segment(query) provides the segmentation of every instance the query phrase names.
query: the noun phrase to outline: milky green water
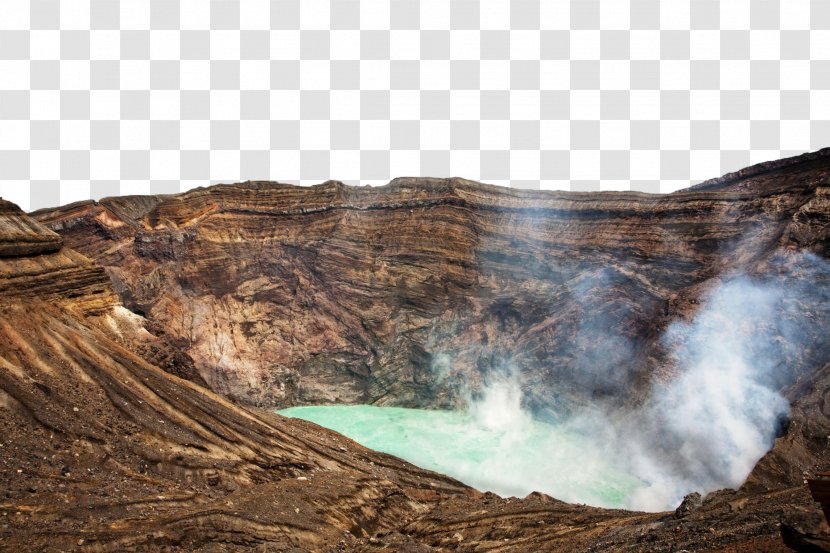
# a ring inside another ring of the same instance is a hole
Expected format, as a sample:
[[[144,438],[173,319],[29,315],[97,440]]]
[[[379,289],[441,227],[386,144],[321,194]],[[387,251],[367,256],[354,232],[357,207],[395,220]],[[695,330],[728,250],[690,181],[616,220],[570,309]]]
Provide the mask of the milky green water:
[[[617,470],[592,442],[563,428],[527,417],[511,421],[497,416],[487,418],[460,411],[443,411],[357,405],[353,406],[319,406],[290,408],[278,412],[283,415],[308,420],[339,432],[372,449],[392,454],[421,467],[449,475],[480,490],[491,491],[503,496],[523,496],[533,491],[540,491],[566,501],[608,507],[626,507],[632,494],[644,486],[640,480]]]

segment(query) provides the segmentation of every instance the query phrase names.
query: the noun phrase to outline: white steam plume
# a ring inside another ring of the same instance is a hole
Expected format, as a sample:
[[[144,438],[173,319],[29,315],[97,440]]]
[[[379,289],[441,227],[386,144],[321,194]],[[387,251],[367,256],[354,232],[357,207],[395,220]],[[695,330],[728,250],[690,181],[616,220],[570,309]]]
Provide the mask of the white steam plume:
[[[727,278],[704,298],[693,320],[673,323],[663,337],[663,345],[672,354],[675,377],[654,385],[647,400],[633,411],[611,413],[594,407],[582,408],[547,438],[540,438],[530,412],[522,406],[521,375],[514,369],[503,370],[490,377],[476,397],[468,396],[468,407],[476,425],[497,430],[510,439],[500,447],[499,458],[480,464],[474,483],[501,493],[539,490],[569,501],[587,501],[601,506],[608,501],[581,490],[580,474],[591,473],[613,479],[614,471],[636,477],[641,482],[621,502],[628,508],[653,511],[672,509],[691,491],[707,493],[720,488],[740,486],[756,463],[772,445],[790,407],[779,391],[794,380],[793,358],[801,351],[822,350],[806,342],[807,328],[830,315],[830,293],[827,285],[829,272],[825,261],[808,254],[783,260],[783,267],[772,267],[781,274],[757,280],[743,275]],[[595,375],[613,374],[613,367],[597,365]],[[613,471],[602,464],[610,461]]]
[[[619,428],[632,472],[650,485],[637,492],[631,500],[632,508],[656,510],[675,506],[690,491],[705,493],[721,488],[739,486],[757,462],[772,445],[779,425],[788,413],[788,403],[772,386],[772,374],[783,360],[781,352],[767,344],[781,334],[775,322],[783,303],[784,292],[778,285],[759,283],[740,277],[725,282],[708,297],[692,322],[672,324],[664,338],[677,362],[679,373],[671,382],[655,387],[650,400],[633,419],[634,426]],[[653,425],[648,433],[642,432],[648,422]]]

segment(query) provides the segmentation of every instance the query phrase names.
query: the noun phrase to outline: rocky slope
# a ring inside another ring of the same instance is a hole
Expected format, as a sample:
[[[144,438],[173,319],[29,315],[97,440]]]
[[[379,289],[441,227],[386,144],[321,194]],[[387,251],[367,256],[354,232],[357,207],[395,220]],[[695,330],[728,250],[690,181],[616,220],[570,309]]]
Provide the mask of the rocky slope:
[[[508,190],[459,179],[397,179],[383,188],[350,188],[333,181],[309,189],[264,182],[219,186],[174,196],[112,198],[26,214],[0,200],[0,457],[0,550],[122,550],[467,551],[675,551],[680,550],[779,551],[781,517],[819,512],[802,481],[803,473],[828,468],[830,357],[824,346],[829,324],[821,302],[802,306],[811,324],[797,327],[809,347],[788,353],[785,394],[792,406],[788,425],[740,490],[712,493],[703,502],[690,499],[678,513],[646,514],[569,505],[542,495],[502,499],[366,449],[330,431],[228,401],[267,406],[326,401],[435,406],[453,404],[461,387],[474,387],[490,374],[512,364],[524,374],[527,401],[542,413],[591,401],[623,409],[642,400],[650,382],[668,378],[673,367],[658,338],[670,322],[692,317],[703,294],[732,269],[765,276],[787,269],[799,286],[825,286],[787,252],[814,252],[819,260],[827,256],[829,151],[751,169],[667,197],[632,193],[583,194]],[[602,378],[586,378],[599,350],[612,361]]]
[[[480,495],[453,481],[365,449],[343,437],[305,423],[262,412],[249,412],[189,381],[165,372],[151,361],[171,347],[148,332],[143,319],[122,307],[103,269],[75,251],[60,246],[60,239],[7,202],[0,203],[0,239],[15,242],[6,229],[26,229],[25,248],[9,248],[0,255],[0,490],[0,549],[11,551],[90,549],[100,551],[162,548],[171,544],[194,551],[213,541],[232,548],[266,544],[283,549],[294,546],[320,551],[345,539],[395,526],[430,509],[431,504],[445,495]],[[49,248],[28,245],[50,243]]]

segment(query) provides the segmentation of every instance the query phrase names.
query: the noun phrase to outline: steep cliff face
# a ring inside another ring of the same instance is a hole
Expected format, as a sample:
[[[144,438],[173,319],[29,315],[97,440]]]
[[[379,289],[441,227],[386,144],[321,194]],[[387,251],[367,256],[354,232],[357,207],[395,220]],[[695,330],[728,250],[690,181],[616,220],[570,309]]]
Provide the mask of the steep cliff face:
[[[488,372],[513,365],[524,375],[529,402],[539,408],[561,408],[570,402],[603,401],[619,405],[637,401],[651,378],[670,372],[657,338],[670,322],[693,312],[710,279],[733,271],[764,272],[763,261],[778,250],[797,249],[826,254],[829,154],[826,150],[777,164],[757,167],[701,185],[697,189],[661,196],[634,193],[576,193],[510,190],[459,179],[399,178],[382,188],[348,187],[334,180],[309,188],[261,182],[217,186],[173,196],[112,198],[36,212],[33,217],[62,236],[66,243],[105,267],[126,306],[146,316],[191,356],[200,374],[212,389],[243,403],[264,406],[337,402],[432,406],[453,405],[462,386],[475,389]]]
[[[622,409],[643,399],[649,382],[668,378],[675,368],[659,337],[670,323],[693,318],[706,292],[733,270],[768,279],[784,271],[795,288],[826,287],[826,277],[798,263],[797,251],[827,257],[830,157],[827,151],[747,170],[668,197],[628,193],[584,194],[506,190],[459,179],[399,179],[382,188],[350,188],[333,181],[308,189],[270,183],[219,186],[174,196],[113,198],[36,212],[33,219],[0,200],[0,468],[0,550],[169,550],[422,551],[575,551],[778,550],[781,514],[816,509],[801,479],[804,473],[829,466],[827,314],[808,302],[794,303],[783,318],[802,308],[809,323],[795,326],[808,347],[788,352],[782,361],[790,378],[780,388],[792,406],[788,424],[742,488],[711,493],[699,506],[692,500],[675,515],[611,511],[564,503],[540,494],[510,500],[476,492],[454,481],[367,449],[322,428],[233,403],[199,384],[241,401],[266,406],[319,401],[363,401],[434,406],[453,403],[460,385],[474,387],[490,373],[511,365],[521,371],[528,400],[542,411],[591,401]]]

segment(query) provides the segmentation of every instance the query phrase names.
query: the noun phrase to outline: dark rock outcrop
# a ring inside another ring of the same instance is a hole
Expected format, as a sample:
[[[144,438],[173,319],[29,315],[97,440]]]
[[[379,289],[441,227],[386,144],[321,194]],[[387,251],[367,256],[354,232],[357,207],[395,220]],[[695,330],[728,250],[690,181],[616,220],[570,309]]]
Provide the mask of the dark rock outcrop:
[[[790,549],[803,553],[823,553],[830,552],[830,529],[821,513],[813,509],[806,509],[788,513],[783,519],[781,525],[781,532],[783,541]]]
[[[699,492],[692,492],[684,497],[684,499],[675,511],[675,518],[681,519],[700,507],[703,503],[703,499]]]

